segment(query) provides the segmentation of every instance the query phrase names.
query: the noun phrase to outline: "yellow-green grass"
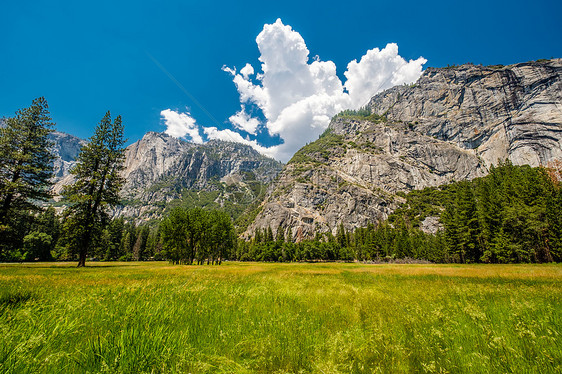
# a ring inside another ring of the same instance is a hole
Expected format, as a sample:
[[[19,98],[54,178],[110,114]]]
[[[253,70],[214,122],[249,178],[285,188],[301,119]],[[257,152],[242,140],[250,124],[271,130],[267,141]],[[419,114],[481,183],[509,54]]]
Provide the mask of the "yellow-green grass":
[[[85,268],[74,268],[75,264],[42,263],[38,264],[0,264],[0,373],[50,372],[59,373],[93,372],[124,373],[148,372],[309,372],[322,373],[345,372],[464,372],[468,373],[513,372],[562,372],[562,265],[410,265],[224,263],[220,266],[173,266],[166,263],[91,263]]]

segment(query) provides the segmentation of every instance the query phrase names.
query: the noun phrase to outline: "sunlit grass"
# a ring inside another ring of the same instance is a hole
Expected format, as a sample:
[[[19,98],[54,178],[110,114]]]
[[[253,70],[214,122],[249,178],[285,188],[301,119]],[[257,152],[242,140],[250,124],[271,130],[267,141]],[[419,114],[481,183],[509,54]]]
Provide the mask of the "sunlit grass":
[[[172,266],[165,263],[95,263],[84,269],[75,268],[73,264],[44,263],[40,264],[0,264],[0,373],[44,372],[313,372],[321,373],[344,372],[562,372],[562,265],[403,265],[226,263],[220,266]]]

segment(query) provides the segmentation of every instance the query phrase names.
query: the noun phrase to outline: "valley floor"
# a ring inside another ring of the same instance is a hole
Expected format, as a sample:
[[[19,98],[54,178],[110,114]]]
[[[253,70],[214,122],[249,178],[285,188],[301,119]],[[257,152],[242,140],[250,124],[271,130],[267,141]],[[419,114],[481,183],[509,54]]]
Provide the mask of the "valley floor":
[[[47,372],[102,372],[119,373],[142,372],[312,372],[316,373],[353,372],[462,372],[468,373],[509,372],[562,372],[562,265],[368,265],[348,263],[225,263],[220,266],[174,266],[161,262],[127,263],[88,263],[86,268],[76,268],[74,263],[0,264],[0,373]]]

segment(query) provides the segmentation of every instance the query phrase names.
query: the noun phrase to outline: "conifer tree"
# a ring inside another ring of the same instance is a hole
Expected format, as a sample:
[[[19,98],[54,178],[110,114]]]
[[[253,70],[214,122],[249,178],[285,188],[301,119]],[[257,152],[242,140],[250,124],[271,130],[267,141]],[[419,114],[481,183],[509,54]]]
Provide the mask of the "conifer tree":
[[[71,246],[79,255],[78,267],[85,266],[86,257],[90,249],[94,235],[101,232],[108,221],[108,215],[107,208],[115,205],[119,202],[119,194],[123,181],[120,172],[123,168],[124,156],[124,147],[123,128],[121,117],[117,116],[112,124],[109,110],[97,126],[87,145],[82,148],[77,158],[77,164],[71,171],[75,178],[74,184],[65,188],[63,195],[69,204],[64,230]]]
[[[19,109],[14,118],[8,118],[5,122],[5,126],[0,128],[0,227],[7,226],[12,210],[39,210],[39,202],[47,200],[50,196],[49,189],[51,185],[50,180],[52,173],[52,164],[54,157],[51,151],[52,142],[48,138],[54,125],[51,121],[47,101],[41,97],[34,100],[29,108]]]
[[[270,243],[274,241],[273,232],[270,226],[269,225],[266,229],[265,234],[265,243],[269,244]]]

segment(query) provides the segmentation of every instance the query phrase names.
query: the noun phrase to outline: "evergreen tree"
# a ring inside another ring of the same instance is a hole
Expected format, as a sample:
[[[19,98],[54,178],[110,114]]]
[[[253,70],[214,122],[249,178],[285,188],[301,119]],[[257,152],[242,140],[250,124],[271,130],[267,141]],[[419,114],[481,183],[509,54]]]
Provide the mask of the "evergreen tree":
[[[282,226],[278,226],[276,234],[276,241],[280,246],[285,240],[284,230]]]
[[[125,254],[122,244],[124,232],[124,226],[125,226],[123,218],[118,218],[112,220],[106,229],[109,235],[109,245],[105,247],[105,251],[104,260],[114,260],[118,259]]]
[[[120,172],[123,168],[124,156],[124,147],[123,128],[121,117],[117,116],[112,124],[109,110],[97,126],[87,145],[82,148],[77,158],[77,164],[71,171],[75,178],[74,184],[66,187],[63,193],[66,201],[70,204],[64,226],[66,235],[73,250],[77,252],[79,257],[78,266],[85,266],[86,257],[91,248],[94,236],[99,235],[108,221],[108,215],[107,208],[115,205],[119,202],[119,194],[123,181]]]
[[[0,129],[0,225],[5,224],[11,209],[38,209],[38,202],[47,200],[50,196],[49,189],[51,185],[50,180],[52,173],[52,164],[54,157],[50,149],[52,143],[47,137],[52,131],[53,124],[49,116],[48,105],[45,98],[41,97],[34,100],[29,108],[22,109],[17,112],[15,117],[7,119],[6,126]]]
[[[255,243],[261,243],[263,239],[262,231],[259,227],[255,229],[254,240]]]
[[[268,226],[265,231],[265,243],[269,244],[270,243],[274,241],[273,232],[270,226]]]
[[[194,208],[187,211],[178,207],[173,210],[168,217],[163,220],[160,226],[161,242],[168,255],[169,259],[175,264],[192,264],[195,259],[198,264],[203,264],[206,260],[208,264],[221,264],[224,259],[236,253],[236,236],[231,217],[225,212],[215,210],[205,211],[200,208]],[[245,259],[241,253],[241,259]]]
[[[54,125],[51,121],[46,100],[41,97],[34,100],[31,106],[17,111],[15,117],[6,119],[4,127],[0,127],[0,258],[4,257],[1,252],[17,245],[21,245],[22,236],[20,222],[23,214],[40,209],[40,202],[45,201],[50,197],[49,189],[51,185],[50,180],[52,173],[52,164],[54,157],[51,151],[52,144],[48,138]]]

